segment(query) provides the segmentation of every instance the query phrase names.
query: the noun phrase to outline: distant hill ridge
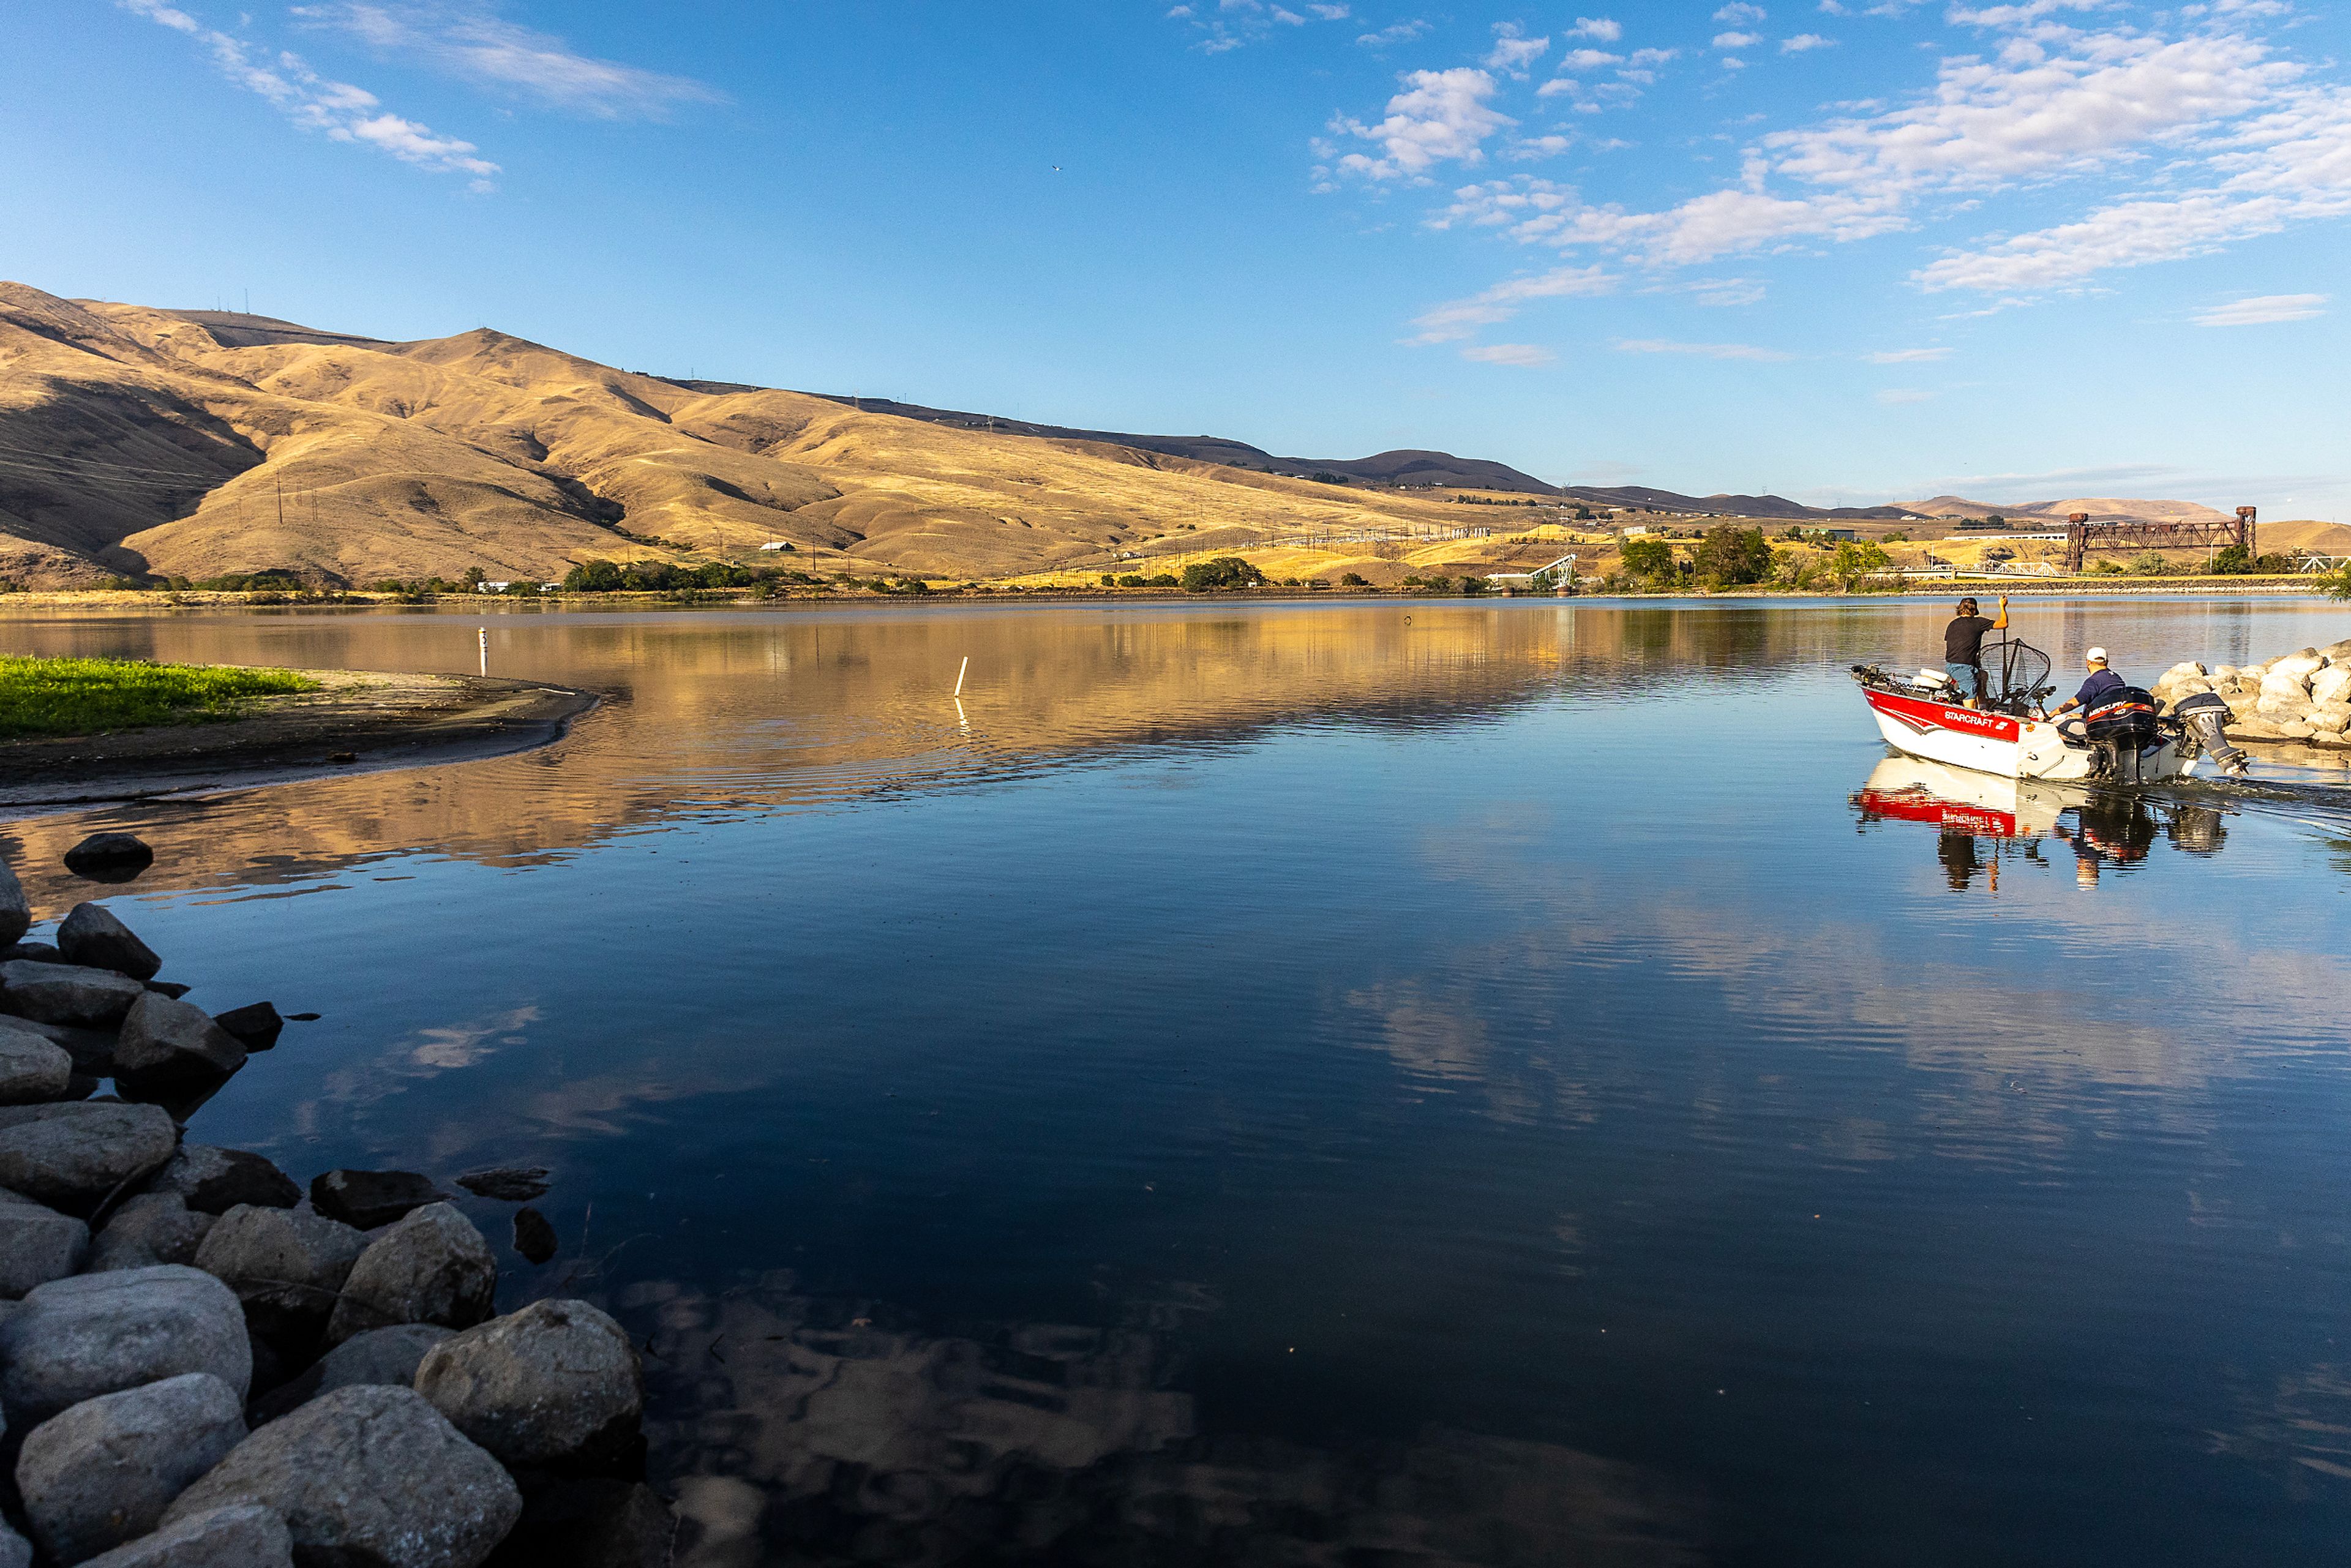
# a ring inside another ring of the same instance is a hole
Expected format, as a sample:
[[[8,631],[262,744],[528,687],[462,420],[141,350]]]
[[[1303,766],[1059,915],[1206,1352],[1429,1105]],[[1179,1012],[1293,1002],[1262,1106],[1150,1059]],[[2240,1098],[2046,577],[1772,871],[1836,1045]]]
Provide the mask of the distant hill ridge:
[[[1910,518],[1907,507],[1813,508],[1774,495],[1694,497],[1637,486],[1556,488],[1503,464],[1416,449],[1351,459],[1285,458],[1230,438],[1160,436],[1041,424],[903,403],[630,372],[486,328],[407,343],[320,329],[270,316],[68,299],[0,281],[0,578],[35,586],[284,570],[338,585],[423,577],[554,578],[580,559],[666,559],[705,549],[862,573],[984,578],[1105,563],[1179,539],[1237,549],[1270,535],[1440,532],[1460,525],[1465,512],[1421,486],[1570,498],[1601,506],[1782,519]],[[2205,512],[2187,503],[2048,502],[2004,510],[2146,508]]]

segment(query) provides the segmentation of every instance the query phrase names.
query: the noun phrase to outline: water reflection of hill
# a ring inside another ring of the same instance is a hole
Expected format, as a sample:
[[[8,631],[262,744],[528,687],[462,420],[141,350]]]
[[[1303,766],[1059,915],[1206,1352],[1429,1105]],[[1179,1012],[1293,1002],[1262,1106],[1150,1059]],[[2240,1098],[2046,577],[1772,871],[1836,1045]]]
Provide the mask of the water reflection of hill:
[[[1474,723],[1502,709],[1557,695],[1598,704],[1844,656],[1869,635],[1834,618],[1589,605],[1426,606],[1252,608],[1227,612],[1162,606],[1060,612],[866,614],[489,615],[491,672],[601,689],[610,699],[561,746],[528,756],[438,768],[325,779],[213,800],[18,820],[6,846],[40,907],[53,915],[89,890],[62,873],[58,857],[96,821],[136,827],[160,852],[141,890],[286,883],[409,850],[512,865],[704,813],[786,810],[997,779],[1155,745],[1234,743],[1282,725],[1431,727]],[[465,670],[475,660],[475,619],[449,615],[131,618],[19,625],[14,640],[37,652],[108,652],[162,659],[371,669]],[[971,659],[961,704],[951,695],[964,658]]]
[[[815,1563],[1293,1564],[1659,1565],[1698,1561],[1696,1500],[1658,1475],[1558,1445],[1432,1429],[1406,1441],[1320,1447],[1272,1437],[1203,1435],[1192,1398],[1179,1390],[1172,1336],[1149,1311],[1123,1328],[1005,1324],[947,1336],[890,1322],[874,1309],[798,1294],[788,1273],[715,1295],[668,1283],[633,1287],[623,1308],[654,1317],[654,1464],[697,1535],[680,1560],[692,1568],[732,1568],[778,1559]]]

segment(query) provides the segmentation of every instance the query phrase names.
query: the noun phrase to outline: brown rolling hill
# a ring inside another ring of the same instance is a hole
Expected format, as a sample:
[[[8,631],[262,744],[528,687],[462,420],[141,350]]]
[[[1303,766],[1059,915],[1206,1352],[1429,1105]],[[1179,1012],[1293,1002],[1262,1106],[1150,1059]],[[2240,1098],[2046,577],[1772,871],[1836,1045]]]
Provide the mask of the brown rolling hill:
[[[1410,450],[1353,461],[1285,459],[1224,438],[1145,436],[1006,422],[904,404],[848,406],[828,396],[628,372],[489,329],[400,343],[260,316],[68,299],[0,281],[0,580],[43,587],[280,570],[337,587],[434,576],[553,579],[583,559],[773,559],[758,547],[785,541],[803,570],[956,579],[1101,570],[1126,558],[1353,540],[1396,575],[1424,563],[1387,539],[1448,538],[1467,524],[1520,533],[1532,517],[1451,505],[1451,486],[1525,494],[1542,483],[1499,464]],[[1902,517],[1899,507],[1821,510],[1774,497],[1712,496],[1632,488],[1550,492],[1603,506],[1778,518]],[[2011,511],[2154,506],[2200,513],[2185,503],[2053,502]],[[1527,564],[1505,550],[1472,553],[1480,566]],[[1297,476],[1324,468],[1359,482],[1335,485]]]
[[[388,342],[266,318],[62,299],[20,284],[0,284],[0,575],[31,585],[89,583],[117,576],[208,578],[277,568],[340,585],[429,575],[555,578],[580,559],[756,553],[762,543],[789,541],[798,565],[975,578],[1107,561],[1124,548],[1165,536],[1241,540],[1284,531],[1458,527],[1465,514],[1431,495],[1351,489],[1092,440],[1027,437],[863,412],[800,392],[684,383],[614,369],[486,329],[417,342]]]

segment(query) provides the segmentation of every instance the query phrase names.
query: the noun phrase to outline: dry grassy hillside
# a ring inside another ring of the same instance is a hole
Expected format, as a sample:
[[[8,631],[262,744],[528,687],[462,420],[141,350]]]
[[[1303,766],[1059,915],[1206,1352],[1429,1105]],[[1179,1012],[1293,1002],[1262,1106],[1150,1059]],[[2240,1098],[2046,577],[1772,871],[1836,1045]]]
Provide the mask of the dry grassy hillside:
[[[798,565],[956,577],[994,576],[1091,563],[1161,535],[1258,537],[1270,531],[1458,525],[1462,512],[1433,499],[1358,492],[1100,444],[1011,436],[870,413],[785,391],[711,392],[611,368],[487,329],[396,344],[258,319],[62,299],[18,284],[0,284],[0,576],[36,585],[87,583],[119,575],[191,578],[285,568],[325,583],[429,576],[556,577],[580,559],[749,553],[772,539],[792,542]]]

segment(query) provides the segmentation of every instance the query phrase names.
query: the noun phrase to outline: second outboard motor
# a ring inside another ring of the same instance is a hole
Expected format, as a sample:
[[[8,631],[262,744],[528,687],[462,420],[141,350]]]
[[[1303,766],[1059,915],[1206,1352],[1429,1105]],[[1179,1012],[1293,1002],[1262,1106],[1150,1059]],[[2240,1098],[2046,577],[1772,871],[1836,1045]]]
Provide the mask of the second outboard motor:
[[[2225,726],[2231,714],[2226,701],[2214,692],[2202,692],[2184,697],[2173,707],[2171,716],[2179,721],[2187,737],[2199,749],[2210,756],[2216,766],[2232,777],[2241,777],[2246,772],[2250,759],[2248,754],[2231,745],[2225,737]]]
[[[2105,775],[2117,783],[2135,784],[2142,781],[2140,764],[2143,751],[2158,743],[2155,698],[2142,688],[2126,686],[2116,690],[2085,714],[2085,727],[2089,741],[2105,754]]]

